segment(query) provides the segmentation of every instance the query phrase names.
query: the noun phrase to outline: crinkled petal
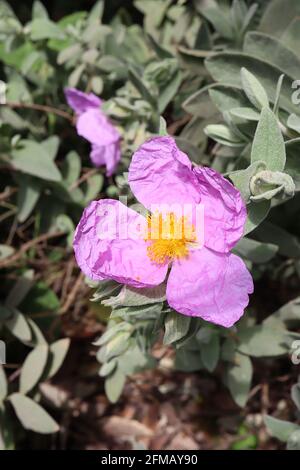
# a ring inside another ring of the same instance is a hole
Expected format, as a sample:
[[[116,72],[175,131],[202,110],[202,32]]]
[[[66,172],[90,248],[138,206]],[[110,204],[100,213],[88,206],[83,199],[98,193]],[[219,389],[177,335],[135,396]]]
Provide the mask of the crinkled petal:
[[[150,210],[154,205],[161,204],[196,204],[200,202],[200,195],[197,188],[197,180],[192,170],[192,164],[186,155],[180,151],[176,144],[174,139],[170,137],[155,137],[145,142],[134,154],[129,169],[129,174],[128,178],[131,189],[137,200]]]
[[[201,196],[201,202],[204,206],[205,222],[205,229],[204,240],[205,246],[219,252],[228,252],[237,242],[242,236],[243,230],[247,215],[246,207],[239,191],[227,180],[220,174],[210,168],[203,167],[194,168],[194,173],[197,177],[199,182],[199,189]]]
[[[93,93],[88,93],[88,94],[74,88],[66,88],[64,91],[68,105],[73,109],[76,114],[81,114],[91,108],[95,108],[99,109],[102,104],[102,100]]]
[[[168,266],[159,266],[151,262],[147,254],[147,245],[144,239],[147,222],[145,218],[116,200],[105,199],[91,202],[84,211],[76,230],[73,245],[77,262],[82,271],[90,278],[94,280],[113,279],[118,282],[131,285],[135,287],[150,287],[162,283],[166,275]]]
[[[242,316],[249,301],[248,294],[253,293],[253,283],[252,278],[243,261],[237,256],[233,254],[216,253],[204,247],[200,250],[190,253],[189,259],[179,260],[173,263],[167,285],[167,301],[172,308],[185,315],[199,317],[207,321],[226,327],[231,327]]]
[[[93,144],[100,146],[110,145],[120,139],[120,135],[116,128],[112,125],[104,114],[98,109],[92,108],[78,116],[76,126],[78,134]]]
[[[92,149],[90,155],[90,157],[94,165],[97,167],[104,165],[106,166],[106,175],[111,176],[115,172],[117,165],[121,157],[120,142],[119,140],[111,144],[103,146],[92,145]]]

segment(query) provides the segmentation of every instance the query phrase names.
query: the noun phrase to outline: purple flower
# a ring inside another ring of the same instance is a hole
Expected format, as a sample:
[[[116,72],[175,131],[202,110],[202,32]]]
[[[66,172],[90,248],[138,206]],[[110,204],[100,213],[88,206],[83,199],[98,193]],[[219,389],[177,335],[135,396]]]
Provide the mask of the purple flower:
[[[96,167],[106,165],[106,172],[107,176],[111,176],[114,172],[121,156],[120,145],[120,135],[118,131],[110,122],[106,116],[101,110],[102,100],[92,93],[85,93],[79,90],[72,88],[65,88],[65,94],[68,104],[73,109],[77,116],[77,121],[76,126],[78,134],[83,137],[91,143],[92,147],[90,156],[93,163]]]
[[[188,156],[180,151],[172,137],[155,137],[146,142],[134,153],[129,170],[129,184],[138,201],[151,211],[152,215],[146,218],[115,200],[108,199],[91,202],[84,212],[76,230],[74,241],[75,255],[79,266],[86,275],[95,280],[112,279],[138,288],[154,286],[162,283],[170,270],[167,281],[166,296],[170,306],[184,315],[200,317],[208,321],[230,328],[242,315],[249,301],[248,294],[253,293],[253,280],[243,261],[230,251],[242,236],[246,215],[245,205],[238,190],[221,175],[210,168],[202,167],[193,168]],[[194,209],[204,207],[204,215],[200,227],[195,224]],[[159,208],[172,207],[171,212],[153,211],[153,203]],[[183,216],[180,207],[192,207],[192,211]]]

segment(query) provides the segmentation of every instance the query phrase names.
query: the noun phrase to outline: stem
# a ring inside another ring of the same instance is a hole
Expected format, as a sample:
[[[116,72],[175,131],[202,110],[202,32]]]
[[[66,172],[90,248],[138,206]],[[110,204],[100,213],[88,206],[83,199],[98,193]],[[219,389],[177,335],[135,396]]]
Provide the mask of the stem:
[[[5,103],[1,103],[0,106],[6,106],[12,109],[30,109],[47,113],[52,113],[57,115],[68,120],[73,124],[74,122],[74,117],[70,114],[66,112],[51,106],[43,105],[32,103],[25,103],[11,102],[7,102]]]

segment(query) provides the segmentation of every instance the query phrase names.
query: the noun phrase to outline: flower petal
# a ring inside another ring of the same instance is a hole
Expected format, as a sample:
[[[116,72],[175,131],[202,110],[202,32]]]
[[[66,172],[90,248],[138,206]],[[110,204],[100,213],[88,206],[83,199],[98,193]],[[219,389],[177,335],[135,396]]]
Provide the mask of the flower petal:
[[[92,93],[88,93],[88,94],[74,88],[66,88],[64,91],[68,105],[73,109],[76,114],[80,114],[86,111],[91,108],[95,108],[99,109],[102,104],[102,100],[98,97]]]
[[[134,154],[129,169],[129,174],[128,178],[131,189],[137,200],[149,209],[157,204],[196,204],[200,202],[200,196],[197,187],[197,180],[192,171],[192,165],[187,156],[179,150],[173,138],[169,137],[155,137],[145,142]]]
[[[199,317],[207,321],[226,327],[231,327],[242,316],[249,301],[248,294],[253,293],[253,283],[252,278],[243,261],[237,256],[233,254],[224,254],[216,253],[206,248],[190,253],[189,259],[174,262],[168,279],[167,288],[167,298],[169,305],[177,311],[185,315]]]
[[[118,282],[131,285],[135,287],[150,287],[162,283],[166,275],[168,266],[158,266],[151,262],[147,254],[147,245],[144,239],[147,221],[143,216],[115,200],[106,199],[91,202],[84,212],[76,230],[73,244],[77,262],[82,271],[90,278],[94,280],[101,280],[105,278],[113,279]]]
[[[233,185],[220,174],[210,168],[204,167],[198,167],[193,170],[199,182],[199,189],[201,196],[201,202],[204,207],[205,230],[204,239],[205,246],[219,252],[228,252],[237,242],[242,236],[247,214],[246,208],[240,193]]]
[[[120,138],[119,132],[117,130],[109,121],[106,116],[102,113],[100,109],[96,108],[90,108],[85,112],[79,115],[76,126],[78,134],[86,139],[93,144],[101,146],[109,145],[119,140]]]
[[[106,146],[98,146],[93,144],[91,152],[90,157],[94,165],[98,167],[102,165],[106,165],[106,176],[110,176],[114,173],[118,163],[121,157],[120,143],[121,142],[117,141],[113,143]]]

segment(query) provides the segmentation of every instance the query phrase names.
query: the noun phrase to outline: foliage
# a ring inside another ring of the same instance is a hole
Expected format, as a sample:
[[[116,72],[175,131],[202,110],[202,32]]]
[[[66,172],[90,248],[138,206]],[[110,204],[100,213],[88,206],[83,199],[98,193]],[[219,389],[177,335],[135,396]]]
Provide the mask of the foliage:
[[[7,422],[17,419],[23,428],[41,433],[55,433],[60,428],[45,408],[39,386],[58,372],[68,351],[70,340],[64,337],[59,314],[64,315],[72,308],[71,304],[60,305],[60,288],[50,280],[58,274],[60,260],[71,260],[74,229],[84,208],[94,198],[127,196],[131,206],[135,203],[127,183],[127,172],[132,152],[151,135],[170,133],[195,164],[210,166],[228,177],[240,191],[247,205],[248,216],[243,238],[234,251],[244,259],[255,280],[265,285],[266,310],[253,303],[241,321],[230,329],[221,328],[198,319],[186,317],[170,309],[165,300],[165,284],[153,289],[135,289],[106,280],[97,284],[86,281],[94,290],[90,301],[107,308],[109,315],[104,333],[94,341],[107,396],[113,404],[118,400],[128,377],[147,368],[160,367],[152,349],[159,342],[174,351],[172,367],[183,372],[205,371],[221,378],[237,405],[245,407],[252,386],[253,370],[257,361],[288,356],[293,340],[299,338],[299,301],[285,298],[286,305],[274,304],[268,293],[268,281],[296,286],[294,295],[299,295],[300,257],[299,195],[300,185],[300,113],[295,98],[300,61],[296,46],[300,38],[298,1],[272,0],[267,4],[242,1],[135,1],[134,5],[143,15],[143,25],[134,24],[129,16],[119,11],[108,25],[102,20],[106,2],[99,0],[89,12],[79,11],[53,22],[42,3],[34,1],[30,22],[22,24],[7,2],[0,0],[0,63],[3,81],[0,111],[0,219],[1,227],[0,264],[5,273],[0,310],[1,334],[18,365],[16,372],[0,367],[0,447],[7,449],[19,444]],[[115,176],[106,179],[103,169],[91,168],[88,146],[75,132],[75,120],[65,102],[63,90],[67,85],[100,95],[105,101],[103,110],[122,134],[122,159]],[[287,443],[287,448],[299,448],[299,426],[267,415],[266,424],[274,436]],[[52,268],[46,274],[41,272],[41,249]],[[292,388],[292,397],[299,410],[299,384]]]

